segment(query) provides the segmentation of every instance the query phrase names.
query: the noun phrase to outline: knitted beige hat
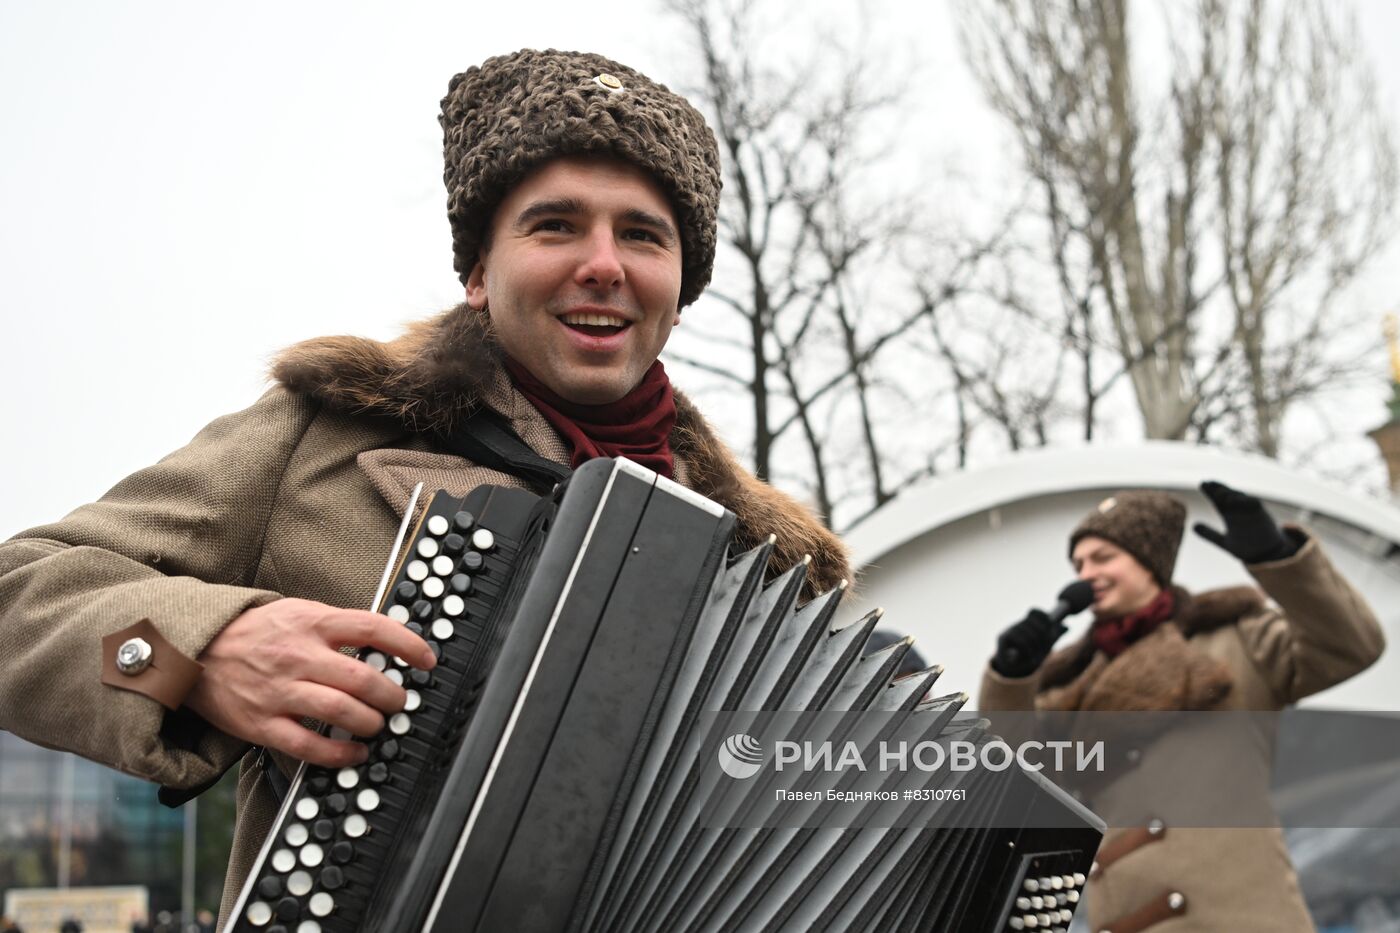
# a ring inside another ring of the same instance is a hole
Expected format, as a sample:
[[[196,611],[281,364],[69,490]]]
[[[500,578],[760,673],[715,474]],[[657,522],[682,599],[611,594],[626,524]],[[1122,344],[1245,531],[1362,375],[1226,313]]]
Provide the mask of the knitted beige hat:
[[[444,135],[444,174],[453,239],[454,267],[464,285],[477,260],[483,237],[499,202],[529,171],[554,157],[604,152],[626,160],[650,172],[668,195],[677,214],[683,250],[680,306],[691,304],[710,281],[716,246],[716,228],[721,182],[717,144],[702,115],[683,98],[631,68],[592,53],[526,50],[492,58],[454,77],[441,104],[440,122]]]
[[[1128,491],[1117,493],[1103,501],[1081,521],[1071,535],[1069,543],[1070,555],[1081,539],[1092,536],[1104,539],[1124,549],[1149,571],[1161,586],[1170,586],[1183,535],[1187,509],[1182,503],[1166,493],[1148,491]]]

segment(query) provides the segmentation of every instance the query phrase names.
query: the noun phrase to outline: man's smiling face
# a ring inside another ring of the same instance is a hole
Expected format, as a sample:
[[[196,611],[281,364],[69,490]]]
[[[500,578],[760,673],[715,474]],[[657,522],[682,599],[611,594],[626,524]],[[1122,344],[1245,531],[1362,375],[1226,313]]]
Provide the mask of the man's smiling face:
[[[602,404],[618,400],[637,385],[658,356],[678,320],[683,256],[674,213],[664,192],[649,174],[628,162],[604,156],[574,156],[555,159],[532,171],[507,194],[495,211],[485,248],[467,281],[467,302],[477,310],[488,308],[494,330],[507,354],[562,398],[580,404]]]

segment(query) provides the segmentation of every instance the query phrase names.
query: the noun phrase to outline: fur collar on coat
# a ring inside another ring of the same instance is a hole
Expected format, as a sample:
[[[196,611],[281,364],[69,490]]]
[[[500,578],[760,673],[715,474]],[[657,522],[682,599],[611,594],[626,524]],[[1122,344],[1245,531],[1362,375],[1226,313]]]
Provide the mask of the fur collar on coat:
[[[447,431],[481,405],[499,369],[500,348],[489,328],[489,318],[465,304],[410,326],[399,338],[386,342],[351,336],[320,337],[291,346],[275,359],[271,375],[289,389],[312,396],[330,409],[352,414],[386,417],[414,432]],[[757,479],[742,467],[689,400],[676,391],[677,418],[670,440],[673,451],[686,461],[692,489],[734,511],[741,524],[734,546],[741,551],[760,544],[771,533],[777,537],[773,564],[780,571],[811,555],[808,593],[826,592],[851,576],[846,546],[805,507],[789,496]]]
[[[1180,588],[1173,588],[1177,606],[1174,617],[1112,659],[1095,649],[1089,636],[1052,654],[1042,668],[1038,704],[1042,709],[1100,711],[1198,711],[1216,708],[1230,692],[1234,680],[1227,665],[1190,646],[1191,637],[1237,623],[1240,618],[1264,608],[1266,598],[1257,588],[1242,586],[1209,591],[1195,596]]]

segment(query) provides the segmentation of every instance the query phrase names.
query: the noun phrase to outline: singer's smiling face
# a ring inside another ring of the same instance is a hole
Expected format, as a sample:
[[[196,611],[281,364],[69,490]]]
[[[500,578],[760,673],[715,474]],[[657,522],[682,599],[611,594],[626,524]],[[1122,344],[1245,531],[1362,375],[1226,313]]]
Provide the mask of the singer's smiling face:
[[[1148,605],[1160,593],[1161,588],[1151,573],[1128,552],[1105,539],[1090,536],[1080,539],[1072,553],[1072,563],[1079,578],[1090,582],[1094,590],[1094,614],[1101,618],[1116,618],[1128,615]]]

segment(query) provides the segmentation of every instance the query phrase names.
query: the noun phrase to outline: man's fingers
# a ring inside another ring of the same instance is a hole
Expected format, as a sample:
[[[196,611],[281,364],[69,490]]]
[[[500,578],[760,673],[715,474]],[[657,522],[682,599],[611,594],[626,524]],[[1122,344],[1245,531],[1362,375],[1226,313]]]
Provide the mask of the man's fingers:
[[[337,644],[355,647],[372,647],[402,658],[415,667],[426,670],[436,666],[436,657],[423,639],[399,623],[383,615],[359,610],[340,609],[328,613],[319,621],[322,633]]]
[[[310,717],[343,729],[356,736],[367,737],[375,735],[384,726],[384,717],[380,712],[348,693],[317,683],[298,683],[287,700],[287,712],[296,717]]]
[[[287,717],[276,717],[265,724],[263,744],[274,749],[306,762],[331,768],[341,768],[361,763],[367,758],[368,750],[364,744],[352,741],[332,739],[314,732]]]
[[[324,663],[319,665],[307,675],[318,684],[346,694],[383,713],[392,714],[402,710],[407,697],[406,690],[392,682],[382,673],[363,661],[335,652],[327,656]]]

